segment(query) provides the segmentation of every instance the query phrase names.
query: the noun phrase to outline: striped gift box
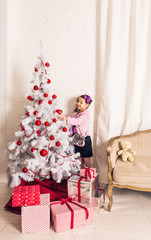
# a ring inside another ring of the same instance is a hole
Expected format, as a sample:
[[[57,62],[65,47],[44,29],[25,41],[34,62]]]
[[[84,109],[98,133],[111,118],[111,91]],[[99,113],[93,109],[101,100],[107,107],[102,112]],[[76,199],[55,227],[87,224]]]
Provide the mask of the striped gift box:
[[[40,205],[28,206],[22,206],[21,211],[21,219],[22,229],[22,233],[29,233],[40,232],[49,231],[50,229],[50,194],[41,194],[40,197]]]
[[[38,185],[32,185],[30,186],[19,186],[14,188],[12,196],[12,205],[13,207],[27,205],[27,206],[32,205],[36,205],[40,204],[40,186]]]

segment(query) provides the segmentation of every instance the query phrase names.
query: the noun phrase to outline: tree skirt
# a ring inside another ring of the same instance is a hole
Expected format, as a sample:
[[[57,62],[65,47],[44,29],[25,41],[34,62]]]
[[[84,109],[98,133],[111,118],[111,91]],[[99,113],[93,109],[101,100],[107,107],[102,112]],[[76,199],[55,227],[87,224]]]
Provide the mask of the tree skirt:
[[[56,181],[48,179],[41,181],[37,179],[35,179],[35,180],[31,182],[27,182],[23,180],[21,182],[20,186],[38,185],[40,185],[40,194],[50,193],[50,202],[59,200],[59,199],[63,198],[67,198],[68,195],[67,190],[67,180],[64,180],[60,183],[56,183]],[[4,208],[12,212],[17,214],[21,214],[21,207],[12,207],[12,197],[11,197],[7,204],[6,204]]]

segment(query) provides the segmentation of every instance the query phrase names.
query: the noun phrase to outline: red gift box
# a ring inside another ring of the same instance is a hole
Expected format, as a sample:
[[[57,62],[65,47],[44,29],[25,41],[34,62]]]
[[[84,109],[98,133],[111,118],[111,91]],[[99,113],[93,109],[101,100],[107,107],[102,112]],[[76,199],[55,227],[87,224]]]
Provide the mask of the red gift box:
[[[56,232],[60,232],[64,231],[84,225],[91,224],[93,223],[93,206],[92,208],[89,204],[83,203],[79,203],[73,199],[72,198],[69,198],[65,199],[60,199],[60,201],[54,202],[53,201],[50,205],[51,210],[52,222],[54,229]]]
[[[40,232],[49,231],[50,229],[50,194],[41,194],[40,197],[40,203],[39,205],[29,206],[22,206],[21,211],[21,217],[22,233],[29,233]]]
[[[34,185],[30,186],[21,186],[15,187],[12,195],[12,206],[15,207],[26,205],[25,206],[35,205],[39,205],[40,203],[40,186],[38,185]]]

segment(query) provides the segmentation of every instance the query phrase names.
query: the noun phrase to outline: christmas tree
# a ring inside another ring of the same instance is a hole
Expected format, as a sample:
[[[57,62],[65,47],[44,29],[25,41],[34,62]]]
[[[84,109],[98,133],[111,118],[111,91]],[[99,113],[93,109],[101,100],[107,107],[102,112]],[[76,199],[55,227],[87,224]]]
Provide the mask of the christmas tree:
[[[28,181],[32,181],[36,178],[42,180],[46,178],[50,178],[50,176],[59,183],[73,174],[78,172],[80,168],[79,153],[75,154],[74,151],[74,147],[69,132],[69,126],[63,121],[58,118],[58,114],[62,113],[62,110],[57,108],[58,100],[57,95],[52,87],[52,83],[49,77],[49,72],[50,64],[44,60],[43,56],[40,56],[34,68],[33,79],[31,82],[32,86],[30,93],[25,96],[31,104],[26,106],[25,107],[25,114],[20,122],[20,130],[14,133],[18,139],[8,144],[9,154],[8,169],[12,179],[10,186],[12,187],[20,185],[21,179]]]

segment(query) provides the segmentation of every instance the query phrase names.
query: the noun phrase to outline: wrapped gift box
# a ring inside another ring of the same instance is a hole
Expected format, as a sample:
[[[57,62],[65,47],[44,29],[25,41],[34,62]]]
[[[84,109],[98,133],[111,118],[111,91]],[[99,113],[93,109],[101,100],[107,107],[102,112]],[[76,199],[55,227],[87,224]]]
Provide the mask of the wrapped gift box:
[[[70,205],[70,210],[68,207],[64,202],[62,205],[61,201],[57,201],[59,202],[51,203],[50,206],[51,210],[52,222],[54,229],[56,232],[60,232],[68,230],[72,228],[76,228],[83,225],[92,224],[93,222],[93,208],[88,204],[84,203],[80,203],[76,202],[78,205],[75,204],[70,202],[66,203]],[[85,209],[81,208],[84,207],[87,209],[88,213],[88,217],[87,219]],[[75,212],[73,216],[71,211]],[[72,222],[72,227],[71,225]]]
[[[12,205],[13,207],[27,205],[25,206],[36,205],[40,204],[40,186],[38,185],[32,185],[30,186],[19,186],[14,188],[12,196]]]
[[[97,197],[94,197],[93,200],[92,204],[90,205],[95,208],[97,208],[95,207],[101,208],[105,206],[105,192],[106,184],[101,184],[100,186],[99,184]]]
[[[98,191],[98,197],[101,198],[102,203],[105,204],[105,192],[106,184],[102,184],[102,186],[99,186]]]
[[[80,184],[78,183],[81,176],[75,175],[68,179],[68,197],[72,197],[76,199],[77,201],[81,202],[85,202],[89,204],[91,204],[94,196],[97,196],[98,180],[98,173],[97,173],[95,178],[93,178],[90,180],[83,178],[80,182]]]
[[[21,209],[21,217],[22,233],[26,233],[41,232],[50,230],[50,194],[41,194],[40,197],[40,205],[28,206],[22,206]]]
[[[80,176],[83,176],[88,178],[89,179],[94,179],[92,178],[96,177],[96,168],[91,168],[85,167],[81,169],[80,172]]]

